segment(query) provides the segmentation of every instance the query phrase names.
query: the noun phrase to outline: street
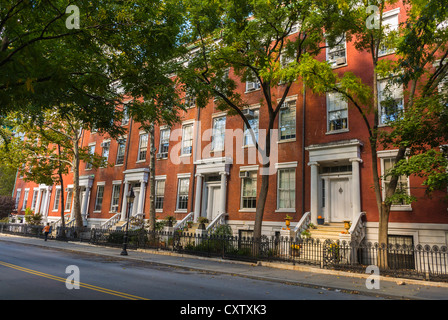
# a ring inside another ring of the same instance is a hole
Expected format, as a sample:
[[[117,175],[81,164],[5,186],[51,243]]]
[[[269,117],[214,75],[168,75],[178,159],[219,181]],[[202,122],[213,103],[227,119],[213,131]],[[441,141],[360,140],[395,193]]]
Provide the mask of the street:
[[[0,242],[0,299],[5,300],[163,300],[186,300],[190,301],[213,300],[258,300],[356,300],[379,299],[374,297],[340,291],[286,284],[272,281],[264,281],[242,277],[159,265],[146,262],[130,261],[90,254],[84,254],[4,242]],[[192,311],[185,304],[185,312]],[[194,305],[190,303],[190,308]]]

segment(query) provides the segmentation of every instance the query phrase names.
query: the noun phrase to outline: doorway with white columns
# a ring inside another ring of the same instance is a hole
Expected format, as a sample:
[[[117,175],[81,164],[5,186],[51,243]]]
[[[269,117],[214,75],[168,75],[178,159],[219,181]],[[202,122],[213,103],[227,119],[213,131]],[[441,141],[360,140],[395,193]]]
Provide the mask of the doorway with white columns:
[[[124,171],[124,190],[123,195],[121,215],[120,220],[124,222],[127,218],[128,211],[127,196],[131,188],[133,188],[135,199],[133,204],[131,213],[131,217],[144,218],[144,206],[146,189],[149,175],[149,168],[140,168],[136,169],[132,169]]]
[[[361,212],[361,183],[360,179],[361,149],[363,145],[358,139],[351,139],[323,144],[311,145],[306,148],[309,153],[309,164],[311,173],[310,182],[310,204],[311,222],[317,225],[317,217],[322,216],[326,222],[341,222],[345,220],[353,221],[356,216]]]
[[[220,157],[218,158],[212,158],[202,159],[196,162],[195,188],[194,205],[194,221],[197,221],[200,216],[206,217],[210,222],[221,214],[227,214],[226,210],[227,198],[227,181],[229,173],[230,164],[232,163],[232,159],[229,157]]]

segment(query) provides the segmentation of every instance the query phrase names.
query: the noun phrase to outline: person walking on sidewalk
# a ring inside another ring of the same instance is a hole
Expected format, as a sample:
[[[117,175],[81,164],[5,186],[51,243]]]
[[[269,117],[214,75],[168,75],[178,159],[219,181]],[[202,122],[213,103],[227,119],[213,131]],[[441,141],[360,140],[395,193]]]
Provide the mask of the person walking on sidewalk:
[[[51,228],[49,223],[46,223],[48,224],[44,227],[43,232],[44,230],[45,240],[46,241],[47,241],[48,235],[50,232],[50,230]]]

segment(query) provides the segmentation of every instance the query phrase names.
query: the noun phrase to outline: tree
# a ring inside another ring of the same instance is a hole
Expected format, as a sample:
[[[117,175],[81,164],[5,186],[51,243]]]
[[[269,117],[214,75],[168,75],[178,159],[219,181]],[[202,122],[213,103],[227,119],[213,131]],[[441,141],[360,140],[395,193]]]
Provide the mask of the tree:
[[[258,152],[263,156],[261,186],[257,199],[254,232],[254,238],[260,239],[264,211],[269,185],[268,173],[270,165],[271,147],[274,124],[287,96],[293,82],[297,81],[297,65],[301,64],[305,53],[317,54],[322,48],[323,29],[338,29],[341,19],[336,2],[330,1],[270,1],[266,0],[246,1],[209,1],[192,0],[186,1],[189,32],[191,44],[187,70],[180,75],[181,80],[196,96],[198,107],[204,107],[211,98],[217,98],[218,108],[228,110],[228,114],[241,117],[250,134]],[[258,141],[248,118],[242,110],[249,106],[246,98],[237,92],[235,79],[241,83],[249,81],[257,84],[262,92],[262,105],[269,119],[265,139]],[[227,75],[230,68],[233,72],[233,79]]]
[[[441,57],[446,57],[446,38],[441,40],[442,33],[436,32],[436,26],[447,17],[441,17],[440,10],[436,20],[430,15],[440,9],[435,1],[410,1],[412,13],[417,15],[407,21],[406,25],[396,30],[390,30],[388,25],[383,25],[382,17],[388,5],[396,3],[396,1],[365,1],[363,6],[355,6],[354,3],[346,2],[352,9],[347,14],[353,22],[346,29],[346,37],[353,40],[355,47],[360,51],[364,50],[370,53],[373,70],[371,85],[362,81],[361,77],[348,72],[339,77],[325,62],[320,62],[309,55],[308,60],[299,67],[301,76],[316,93],[324,93],[330,91],[339,92],[350,102],[359,113],[368,132],[373,174],[373,184],[379,215],[379,243],[388,244],[388,224],[391,205],[399,199],[408,202],[414,200],[405,193],[396,191],[400,175],[422,174],[423,166],[397,170],[401,164],[407,163],[406,158],[419,153],[424,149],[431,149],[430,153],[421,156],[427,157],[434,152],[432,148],[446,138],[446,123],[442,122],[447,108],[430,102],[430,96],[435,94],[434,89],[446,73],[446,67],[439,65],[427,82],[423,76],[428,74],[428,65],[436,53],[441,53]],[[405,91],[406,98],[403,103],[403,113],[398,110],[397,102],[390,92],[385,94],[385,98],[380,104],[378,97],[378,81],[379,77],[390,77],[386,89],[394,85],[403,85],[410,90]],[[381,145],[385,147],[395,146],[398,150],[394,167],[383,177],[378,170],[378,150]],[[388,129],[379,126],[380,109],[389,111]],[[395,49],[398,59],[381,58],[381,51]],[[365,9],[374,4],[378,14],[374,16],[378,26],[368,24],[372,11]],[[437,166],[439,174],[444,162],[440,157],[435,161],[426,164],[428,169],[432,165]],[[433,18],[432,28],[421,28],[419,24]],[[381,180],[389,177],[383,196]],[[387,260],[383,256],[382,265],[387,267]],[[424,6],[432,2],[432,10]],[[416,90],[421,84],[423,91]],[[425,90],[428,85],[434,90]],[[436,77],[439,81],[430,83]]]
[[[83,219],[81,215],[79,192],[79,166],[81,159],[96,168],[105,165],[103,158],[98,155],[89,153],[88,147],[81,147],[81,137],[85,126],[67,111],[63,114],[56,111],[46,113],[38,118],[27,117],[22,114],[10,114],[15,127],[16,132],[21,133],[25,138],[14,139],[8,147],[16,152],[9,152],[7,161],[11,163],[18,162],[22,165],[20,172],[25,181],[32,181],[49,185],[61,185],[61,219],[64,219],[64,198],[63,177],[72,169],[74,177],[74,205],[73,209],[77,227],[83,225]],[[63,106],[57,110],[66,110]]]

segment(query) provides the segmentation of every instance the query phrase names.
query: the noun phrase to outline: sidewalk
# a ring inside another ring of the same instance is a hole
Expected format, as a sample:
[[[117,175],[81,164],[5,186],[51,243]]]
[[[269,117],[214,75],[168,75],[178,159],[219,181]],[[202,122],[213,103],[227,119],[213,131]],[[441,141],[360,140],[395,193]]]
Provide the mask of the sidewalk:
[[[163,251],[147,250],[128,250],[128,256],[120,256],[121,248],[115,248],[96,246],[85,243],[56,241],[50,240],[46,242],[42,239],[0,234],[0,248],[2,241],[6,241],[28,245],[34,245],[54,249],[87,253],[122,259],[133,260],[214,273],[222,273],[262,280],[273,281],[309,287],[320,288],[324,290],[338,290],[354,294],[370,295],[395,299],[409,299],[448,300],[448,283],[380,277],[380,284],[379,289],[367,289],[366,284],[367,274],[359,274],[322,269],[305,266],[282,263],[276,263],[262,262],[257,264],[242,262],[192,256]]]

